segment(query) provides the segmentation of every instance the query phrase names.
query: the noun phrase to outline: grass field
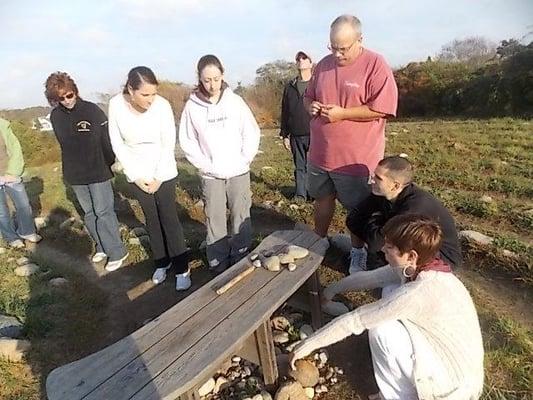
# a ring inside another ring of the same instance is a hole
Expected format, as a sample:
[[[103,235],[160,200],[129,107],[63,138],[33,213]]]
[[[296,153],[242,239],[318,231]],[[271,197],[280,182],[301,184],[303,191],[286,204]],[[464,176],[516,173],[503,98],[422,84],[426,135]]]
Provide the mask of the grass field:
[[[492,120],[426,120],[390,123],[387,128],[387,154],[405,153],[416,166],[416,181],[439,197],[451,210],[460,228],[477,230],[495,238],[494,244],[486,249],[464,243],[465,269],[458,274],[471,292],[478,308],[486,350],[486,373],[484,399],[532,399],[533,354],[532,329],[533,270],[532,230],[533,224],[533,124],[527,120],[496,119]],[[91,271],[87,258],[92,250],[90,241],[81,229],[61,230],[59,222],[68,216],[77,214],[71,195],[62,184],[57,145],[49,138],[38,140],[22,126],[16,128],[28,160],[28,189],[35,211],[42,215],[53,215],[50,225],[43,232],[45,246],[31,255],[42,267],[42,272],[31,278],[19,278],[12,274],[14,259],[23,253],[10,250],[0,256],[0,313],[15,315],[25,323],[25,334],[33,346],[26,363],[13,364],[0,360],[0,400],[45,399],[43,385],[47,374],[52,368],[86,355],[138,328],[149,313],[128,313],[127,306],[142,308],[142,299],[131,300],[134,296],[117,297],[127,278],[141,284],[149,275],[150,267],[146,251],[130,245],[134,266],[105,279]],[[312,223],[312,205],[292,205],[292,162],[275,131],[262,131],[261,152],[252,165],[253,221],[258,241],[273,230],[286,228],[295,222]],[[189,244],[195,250],[203,239],[202,210],[194,204],[200,199],[199,182],[192,167],[179,157],[180,176],[178,192],[179,212]],[[137,203],[129,201],[125,180],[117,177],[116,186],[121,199],[118,203],[123,222],[131,226],[139,223],[141,216]],[[364,391],[346,379],[322,399],[364,399]],[[170,285],[163,292],[151,291],[144,297],[163,309],[178,301]],[[330,253],[321,269],[322,283],[341,278],[333,266],[338,260]],[[48,285],[48,279],[61,275],[69,279],[69,286],[59,290]],[[343,231],[345,214],[339,205],[331,231]],[[365,294],[346,297],[355,305],[370,300]],[[202,272],[202,252],[195,251],[197,271]],[[503,249],[512,251],[514,255],[504,254]],[[356,369],[347,373],[358,374]]]

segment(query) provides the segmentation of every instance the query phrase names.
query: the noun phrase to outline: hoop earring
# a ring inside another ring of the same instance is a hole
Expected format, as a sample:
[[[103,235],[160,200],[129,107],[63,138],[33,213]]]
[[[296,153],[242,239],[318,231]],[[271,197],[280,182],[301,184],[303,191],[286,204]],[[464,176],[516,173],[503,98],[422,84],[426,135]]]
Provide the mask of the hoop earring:
[[[409,265],[402,269],[402,274],[405,278],[409,279],[413,277],[415,273],[416,272],[414,268]],[[409,274],[406,272],[409,270],[413,271]]]

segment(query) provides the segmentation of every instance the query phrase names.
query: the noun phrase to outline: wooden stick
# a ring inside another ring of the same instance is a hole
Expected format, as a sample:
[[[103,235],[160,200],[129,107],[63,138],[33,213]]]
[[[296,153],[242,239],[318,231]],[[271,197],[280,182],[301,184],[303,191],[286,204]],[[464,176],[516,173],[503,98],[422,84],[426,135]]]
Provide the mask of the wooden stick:
[[[224,293],[241,280],[252,272],[256,268],[252,265],[248,265],[246,269],[242,271],[221,287],[215,291],[219,295],[220,295]]]

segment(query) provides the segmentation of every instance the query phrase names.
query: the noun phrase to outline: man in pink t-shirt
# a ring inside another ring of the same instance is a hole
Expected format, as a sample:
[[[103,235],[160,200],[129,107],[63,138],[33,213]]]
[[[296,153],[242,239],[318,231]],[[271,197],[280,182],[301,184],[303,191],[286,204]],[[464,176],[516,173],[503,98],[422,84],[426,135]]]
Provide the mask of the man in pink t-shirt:
[[[316,67],[305,94],[304,102],[308,111],[313,117],[310,124],[310,141],[308,179],[309,195],[315,198],[314,220],[316,233],[325,238],[335,209],[335,199],[339,200],[347,210],[353,209],[370,194],[369,179],[375,168],[384,155],[384,130],[387,116],[395,116],[397,107],[397,87],[391,70],[382,56],[362,47],[361,24],[355,16],[343,15],[335,19],[331,26],[329,47],[332,53],[321,60]],[[357,249],[362,248],[363,244],[353,237],[352,246]]]

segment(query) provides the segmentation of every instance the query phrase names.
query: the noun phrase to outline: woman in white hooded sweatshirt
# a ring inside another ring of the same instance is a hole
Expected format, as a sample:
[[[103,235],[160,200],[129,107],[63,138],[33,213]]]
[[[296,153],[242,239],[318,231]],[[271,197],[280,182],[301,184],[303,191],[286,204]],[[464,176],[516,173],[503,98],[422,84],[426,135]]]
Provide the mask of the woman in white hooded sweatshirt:
[[[184,108],[181,118],[179,130],[179,143],[187,158],[198,170],[201,178],[207,229],[207,256],[210,269],[221,272],[244,257],[249,251],[251,243],[251,222],[250,217],[251,197],[249,168],[251,163],[257,152],[260,139],[260,130],[249,108],[241,97],[232,92],[224,80],[224,69],[219,59],[213,55],[205,55],[198,61],[197,70],[199,80],[197,88],[191,95]],[[228,236],[226,214],[228,208],[230,213],[230,236]]]

